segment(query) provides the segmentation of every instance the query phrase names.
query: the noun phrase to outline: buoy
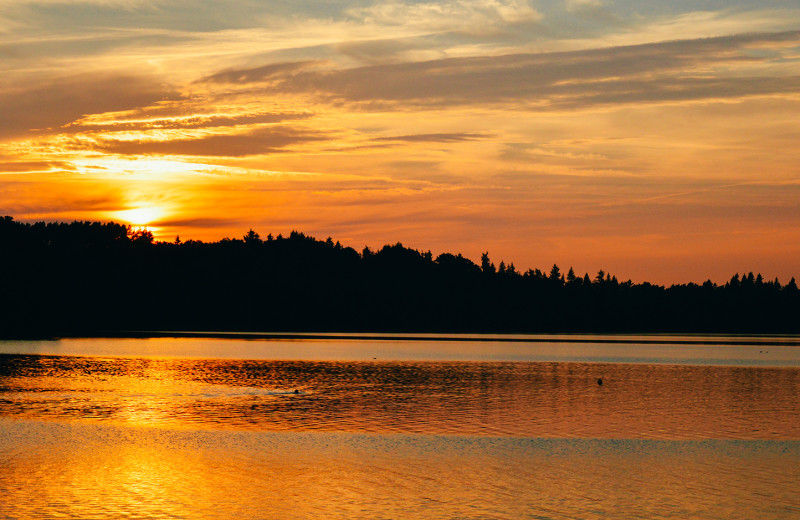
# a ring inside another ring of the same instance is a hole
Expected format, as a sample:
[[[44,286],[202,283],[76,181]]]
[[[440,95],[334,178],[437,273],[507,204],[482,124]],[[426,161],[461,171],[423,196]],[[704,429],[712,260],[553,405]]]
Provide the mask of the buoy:
[[[602,378],[598,378],[597,383],[597,384],[601,386],[603,385],[603,381]]]

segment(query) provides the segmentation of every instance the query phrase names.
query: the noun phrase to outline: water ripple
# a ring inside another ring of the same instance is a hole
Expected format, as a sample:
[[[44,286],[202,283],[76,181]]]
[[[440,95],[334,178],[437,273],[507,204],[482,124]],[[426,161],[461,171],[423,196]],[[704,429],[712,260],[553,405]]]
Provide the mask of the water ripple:
[[[693,439],[800,439],[800,369],[793,368],[514,362],[337,362],[157,359],[0,355],[0,417],[88,421],[176,427],[286,431],[333,431],[584,438]]]

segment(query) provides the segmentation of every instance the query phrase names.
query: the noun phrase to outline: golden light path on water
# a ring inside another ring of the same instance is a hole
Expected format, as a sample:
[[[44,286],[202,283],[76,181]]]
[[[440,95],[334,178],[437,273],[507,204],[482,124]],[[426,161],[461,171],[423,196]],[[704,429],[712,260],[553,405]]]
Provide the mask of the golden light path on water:
[[[0,442],[4,456],[2,488],[4,513],[17,518],[211,518],[434,518],[634,518],[794,518],[800,507],[795,489],[800,453],[797,443],[716,441],[708,442],[620,441],[352,434],[335,432],[301,433],[206,432],[1,421],[5,436]],[[9,453],[8,445],[24,446],[24,450]]]
[[[1,342],[0,364],[0,513],[11,518],[420,518],[586,519],[661,518],[786,519],[800,515],[800,499],[794,485],[800,477],[800,366],[780,351],[759,367],[744,353],[795,348],[787,337],[767,339],[761,346],[662,346],[627,344],[628,361],[493,361],[479,358],[480,348],[461,343],[471,360],[401,359],[403,341],[307,339],[273,341],[188,339],[68,340],[57,342]],[[605,346],[608,359],[619,359],[624,346],[606,345],[595,351],[588,344],[581,355],[596,355]],[[551,357],[578,353],[545,344],[528,348],[527,355],[538,349]],[[453,356],[450,344],[427,343],[432,358]],[[286,359],[292,347],[298,356],[318,357],[328,348],[333,359]],[[420,357],[412,342],[405,345],[407,358]],[[674,363],[682,348],[693,362]],[[498,351],[502,357],[513,351],[513,343]],[[371,359],[394,352],[395,360]],[[160,349],[171,357],[152,355]]]

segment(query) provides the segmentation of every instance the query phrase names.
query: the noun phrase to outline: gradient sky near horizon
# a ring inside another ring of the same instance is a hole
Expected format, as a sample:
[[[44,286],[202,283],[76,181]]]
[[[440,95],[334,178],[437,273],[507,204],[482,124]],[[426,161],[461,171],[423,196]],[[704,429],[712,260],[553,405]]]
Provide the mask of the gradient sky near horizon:
[[[313,2],[273,0],[2,0],[0,14],[0,212],[22,221],[112,220],[149,227],[160,240],[238,238],[251,227],[263,235],[299,230],[321,239],[329,236],[357,249],[397,242],[425,251],[461,253],[477,261],[482,250],[521,269],[573,266],[579,274],[605,269],[624,279],[665,283],[728,279],[734,272],[755,271],[784,282],[800,273],[800,5],[794,0],[670,1],[638,0],[330,0]]]

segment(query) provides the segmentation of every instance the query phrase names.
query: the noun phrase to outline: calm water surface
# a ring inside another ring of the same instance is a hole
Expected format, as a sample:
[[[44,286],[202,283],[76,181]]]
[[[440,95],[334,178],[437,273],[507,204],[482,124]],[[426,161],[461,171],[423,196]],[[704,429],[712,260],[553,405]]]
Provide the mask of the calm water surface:
[[[750,338],[656,337],[637,344],[628,337],[602,337],[602,343],[583,337],[576,343],[519,338],[521,342],[437,340],[300,339],[258,340],[191,338],[62,340],[54,342],[0,342],[0,518],[555,518],[687,518],[796,519],[800,517],[800,354],[799,338]]]

